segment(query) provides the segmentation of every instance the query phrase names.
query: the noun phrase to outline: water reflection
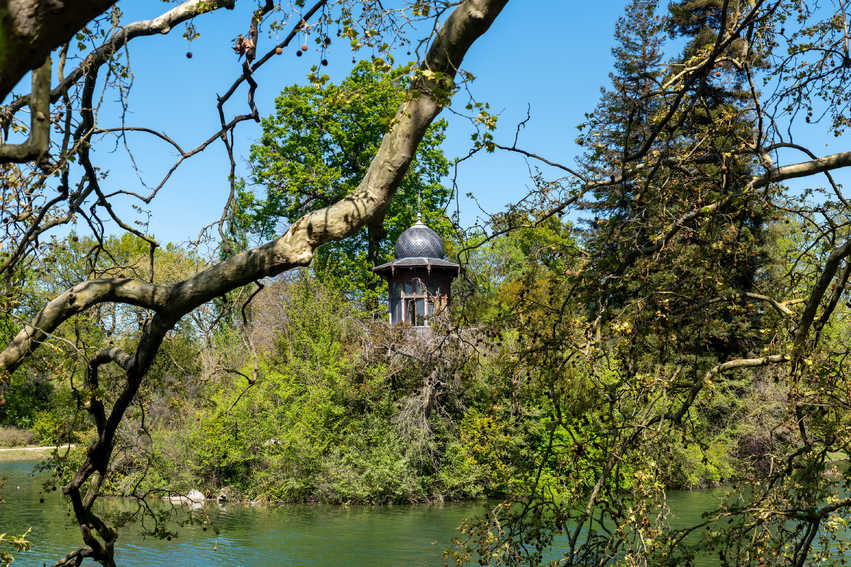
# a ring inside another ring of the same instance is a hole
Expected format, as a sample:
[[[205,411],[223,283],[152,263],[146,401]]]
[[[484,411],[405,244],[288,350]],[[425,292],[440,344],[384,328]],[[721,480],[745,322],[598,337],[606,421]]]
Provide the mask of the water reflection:
[[[170,541],[142,536],[138,526],[127,526],[118,531],[117,560],[121,566],[179,565],[194,566],[240,565],[248,567],[291,565],[338,565],[355,567],[403,565],[426,567],[443,565],[442,552],[455,534],[455,529],[462,520],[481,511],[483,504],[450,504],[439,506],[356,507],[306,506],[253,507],[232,504],[223,506],[212,505],[204,508],[211,521],[211,528],[198,524],[179,528],[177,537]],[[52,563],[80,543],[79,533],[60,492],[42,492],[42,479],[32,476],[32,462],[0,463],[0,472],[8,481],[3,493],[6,503],[0,506],[0,531],[15,533],[30,527],[33,551],[17,555],[15,567],[38,566]],[[106,499],[103,503],[115,511],[126,510],[133,503]]]
[[[465,518],[482,513],[485,503],[434,506],[347,507],[327,506],[284,506],[254,507],[235,504],[205,506],[203,510],[191,512],[197,518],[207,514],[210,524],[195,523],[178,529],[178,536],[170,541],[143,536],[138,524],[120,528],[117,549],[117,562],[124,567],[159,565],[204,566],[321,566],[370,567],[392,566],[435,567],[443,565],[442,552],[449,544],[459,523]],[[7,503],[0,505],[0,532],[19,533],[32,527],[29,538],[33,543],[33,550],[17,556],[15,567],[50,565],[81,543],[79,533],[60,491],[43,493],[42,476],[33,476],[33,462],[0,463],[0,475],[8,479],[2,494]],[[675,528],[698,524],[704,511],[715,509],[729,491],[719,490],[673,491],[668,494],[668,504]],[[131,500],[105,499],[101,503],[115,512],[128,511],[134,506]],[[703,557],[694,562],[697,567],[716,565],[717,559]],[[546,559],[558,559],[559,541]],[[177,506],[186,516],[189,509]]]

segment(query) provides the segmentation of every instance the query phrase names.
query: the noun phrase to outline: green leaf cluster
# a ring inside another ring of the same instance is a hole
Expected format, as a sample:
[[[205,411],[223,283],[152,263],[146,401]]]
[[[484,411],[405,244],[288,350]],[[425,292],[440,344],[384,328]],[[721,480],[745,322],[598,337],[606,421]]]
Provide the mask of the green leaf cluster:
[[[264,190],[255,192],[245,188],[238,193],[236,223],[239,230],[269,238],[306,213],[330,205],[354,191],[363,178],[368,167],[404,98],[411,70],[408,66],[391,69],[374,61],[361,61],[354,68],[351,75],[338,84],[331,83],[286,87],[275,101],[275,113],[262,121],[263,133],[259,142],[252,146],[250,157],[253,174],[252,182]],[[377,302],[379,278],[369,271],[372,266],[392,259],[393,244],[400,234],[414,222],[418,211],[422,213],[424,222],[443,235],[449,234],[450,224],[444,212],[451,190],[443,185],[442,179],[448,172],[448,162],[440,148],[445,135],[446,121],[438,120],[428,129],[381,223],[340,242],[326,245],[318,251],[312,267],[316,275],[341,290],[374,306]]]

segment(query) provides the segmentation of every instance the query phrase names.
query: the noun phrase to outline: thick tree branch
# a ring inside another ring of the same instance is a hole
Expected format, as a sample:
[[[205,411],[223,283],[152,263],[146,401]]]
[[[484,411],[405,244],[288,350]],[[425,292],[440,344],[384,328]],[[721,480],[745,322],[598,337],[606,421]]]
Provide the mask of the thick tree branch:
[[[821,315],[818,320],[814,323],[813,327],[815,332],[815,342],[817,343],[821,335],[822,330],[829,320],[834,312],[843,293],[845,292],[848,280],[851,275],[851,263],[846,260],[844,268],[838,282],[834,284],[831,296]]]
[[[50,131],[50,104],[51,58],[48,56],[41,67],[32,73],[32,94],[29,98],[30,102],[30,129],[28,139],[22,144],[0,144],[0,163],[12,162],[17,163],[23,163],[34,160],[39,161],[45,157],[49,149]]]
[[[86,384],[89,390],[90,399],[87,405],[87,409],[94,419],[98,433],[102,435],[104,431],[106,423],[105,408],[101,399],[96,393],[99,388],[99,382],[98,373],[100,366],[110,362],[114,362],[119,366],[126,371],[130,370],[133,360],[130,355],[113,346],[110,346],[96,354],[89,362],[86,377]]]
[[[777,143],[764,150],[763,157],[768,158],[767,153],[782,148],[795,149],[804,153],[809,156],[812,160],[817,160],[818,158],[811,150],[801,145],[789,142],[780,142],[782,143]],[[834,192],[837,197],[847,209],[851,209],[851,206],[842,194],[839,187],[833,178],[829,171],[823,171]],[[769,164],[771,163],[770,159],[765,159],[764,161]]]
[[[834,248],[828,257],[823,270],[812,290],[803,314],[798,325],[794,342],[795,350],[795,358],[799,359],[803,354],[809,332],[822,299],[835,275],[842,260],[848,257],[851,252],[851,239],[840,246]]]
[[[773,168],[761,175],[752,177],[752,186],[756,188],[765,186],[769,184],[784,181],[790,179],[809,176],[826,172],[843,167],[851,166],[851,152],[841,152],[804,162],[783,166]]]
[[[131,279],[104,279],[86,281],[74,286],[48,303],[34,319],[19,332],[0,354],[0,373],[13,370],[52,332],[63,322],[75,314],[83,311],[97,304],[107,302],[118,302],[153,309],[162,309],[167,305],[169,288]]]
[[[715,366],[706,373],[704,377],[704,381],[710,380],[714,376],[732,370],[765,366],[772,364],[783,363],[791,361],[791,357],[785,354],[777,354],[763,357],[753,358],[746,358],[731,360]]]
[[[27,73],[41,66],[52,51],[72,38],[85,24],[105,11],[114,4],[116,0],[56,0],[40,2],[26,2],[18,0],[0,0],[0,37],[2,41],[0,48],[0,101],[4,100],[15,86]]]
[[[743,295],[748,298],[757,300],[764,301],[770,304],[782,315],[789,318],[793,318],[795,314],[788,306],[789,302],[780,302],[773,298],[768,296],[752,292],[745,292]]]

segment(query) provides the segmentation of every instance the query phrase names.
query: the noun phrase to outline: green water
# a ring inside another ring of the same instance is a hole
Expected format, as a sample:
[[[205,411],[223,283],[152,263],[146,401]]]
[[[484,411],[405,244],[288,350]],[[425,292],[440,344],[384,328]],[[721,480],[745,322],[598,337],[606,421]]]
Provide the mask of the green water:
[[[123,567],[162,565],[195,566],[309,566],[377,567],[386,566],[435,567],[443,565],[442,555],[461,520],[484,511],[485,503],[468,503],[420,506],[361,507],[299,506],[254,507],[243,505],[211,505],[204,508],[216,530],[192,524],[178,529],[178,537],[170,541],[143,536],[137,525],[121,528],[117,548],[117,561]],[[0,463],[0,476],[8,479],[2,495],[6,502],[0,505],[0,532],[17,533],[33,528],[28,538],[34,545],[31,551],[17,555],[14,567],[50,565],[80,544],[79,531],[70,517],[61,492],[42,492],[42,476],[33,476],[33,462]],[[668,502],[676,524],[688,525],[699,521],[701,512],[714,508],[724,491],[670,492]],[[132,501],[104,500],[106,506],[128,508]]]
[[[139,528],[129,527],[120,530],[117,548],[117,562],[122,566],[176,565],[181,566],[246,566],[251,567],[280,566],[399,566],[428,567],[442,565],[442,552],[449,543],[458,524],[465,518],[481,511],[484,504],[446,504],[442,505],[374,507],[295,506],[253,507],[241,505],[209,506],[205,508],[218,532],[197,525],[178,528],[178,536],[171,541],[141,536]],[[29,540],[34,544],[31,551],[16,555],[15,567],[50,565],[80,544],[79,530],[67,513],[67,507],[60,492],[42,493],[42,477],[32,476],[33,462],[0,463],[0,475],[8,480],[2,492],[5,503],[0,505],[0,532],[18,533],[31,526]]]

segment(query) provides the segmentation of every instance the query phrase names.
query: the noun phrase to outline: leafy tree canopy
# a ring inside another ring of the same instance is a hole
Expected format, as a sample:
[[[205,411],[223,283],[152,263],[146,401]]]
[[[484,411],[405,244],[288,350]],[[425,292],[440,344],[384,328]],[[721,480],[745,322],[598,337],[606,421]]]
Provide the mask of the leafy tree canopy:
[[[405,95],[410,67],[391,68],[378,60],[359,62],[348,77],[339,84],[329,83],[286,87],[276,101],[276,112],[262,121],[263,134],[260,142],[252,146],[250,157],[255,183],[267,187],[263,198],[246,188],[240,192],[236,218],[239,229],[267,238],[273,237],[280,222],[293,222],[307,212],[338,201],[357,187]],[[448,172],[448,162],[440,148],[445,136],[446,121],[439,120],[428,129],[410,167],[385,215],[383,225],[371,226],[346,241],[325,245],[315,257],[313,268],[319,276],[369,303],[376,298],[378,279],[368,268],[392,258],[394,241],[414,222],[419,206],[425,223],[445,235],[450,225],[444,211],[451,192],[440,181]]]

